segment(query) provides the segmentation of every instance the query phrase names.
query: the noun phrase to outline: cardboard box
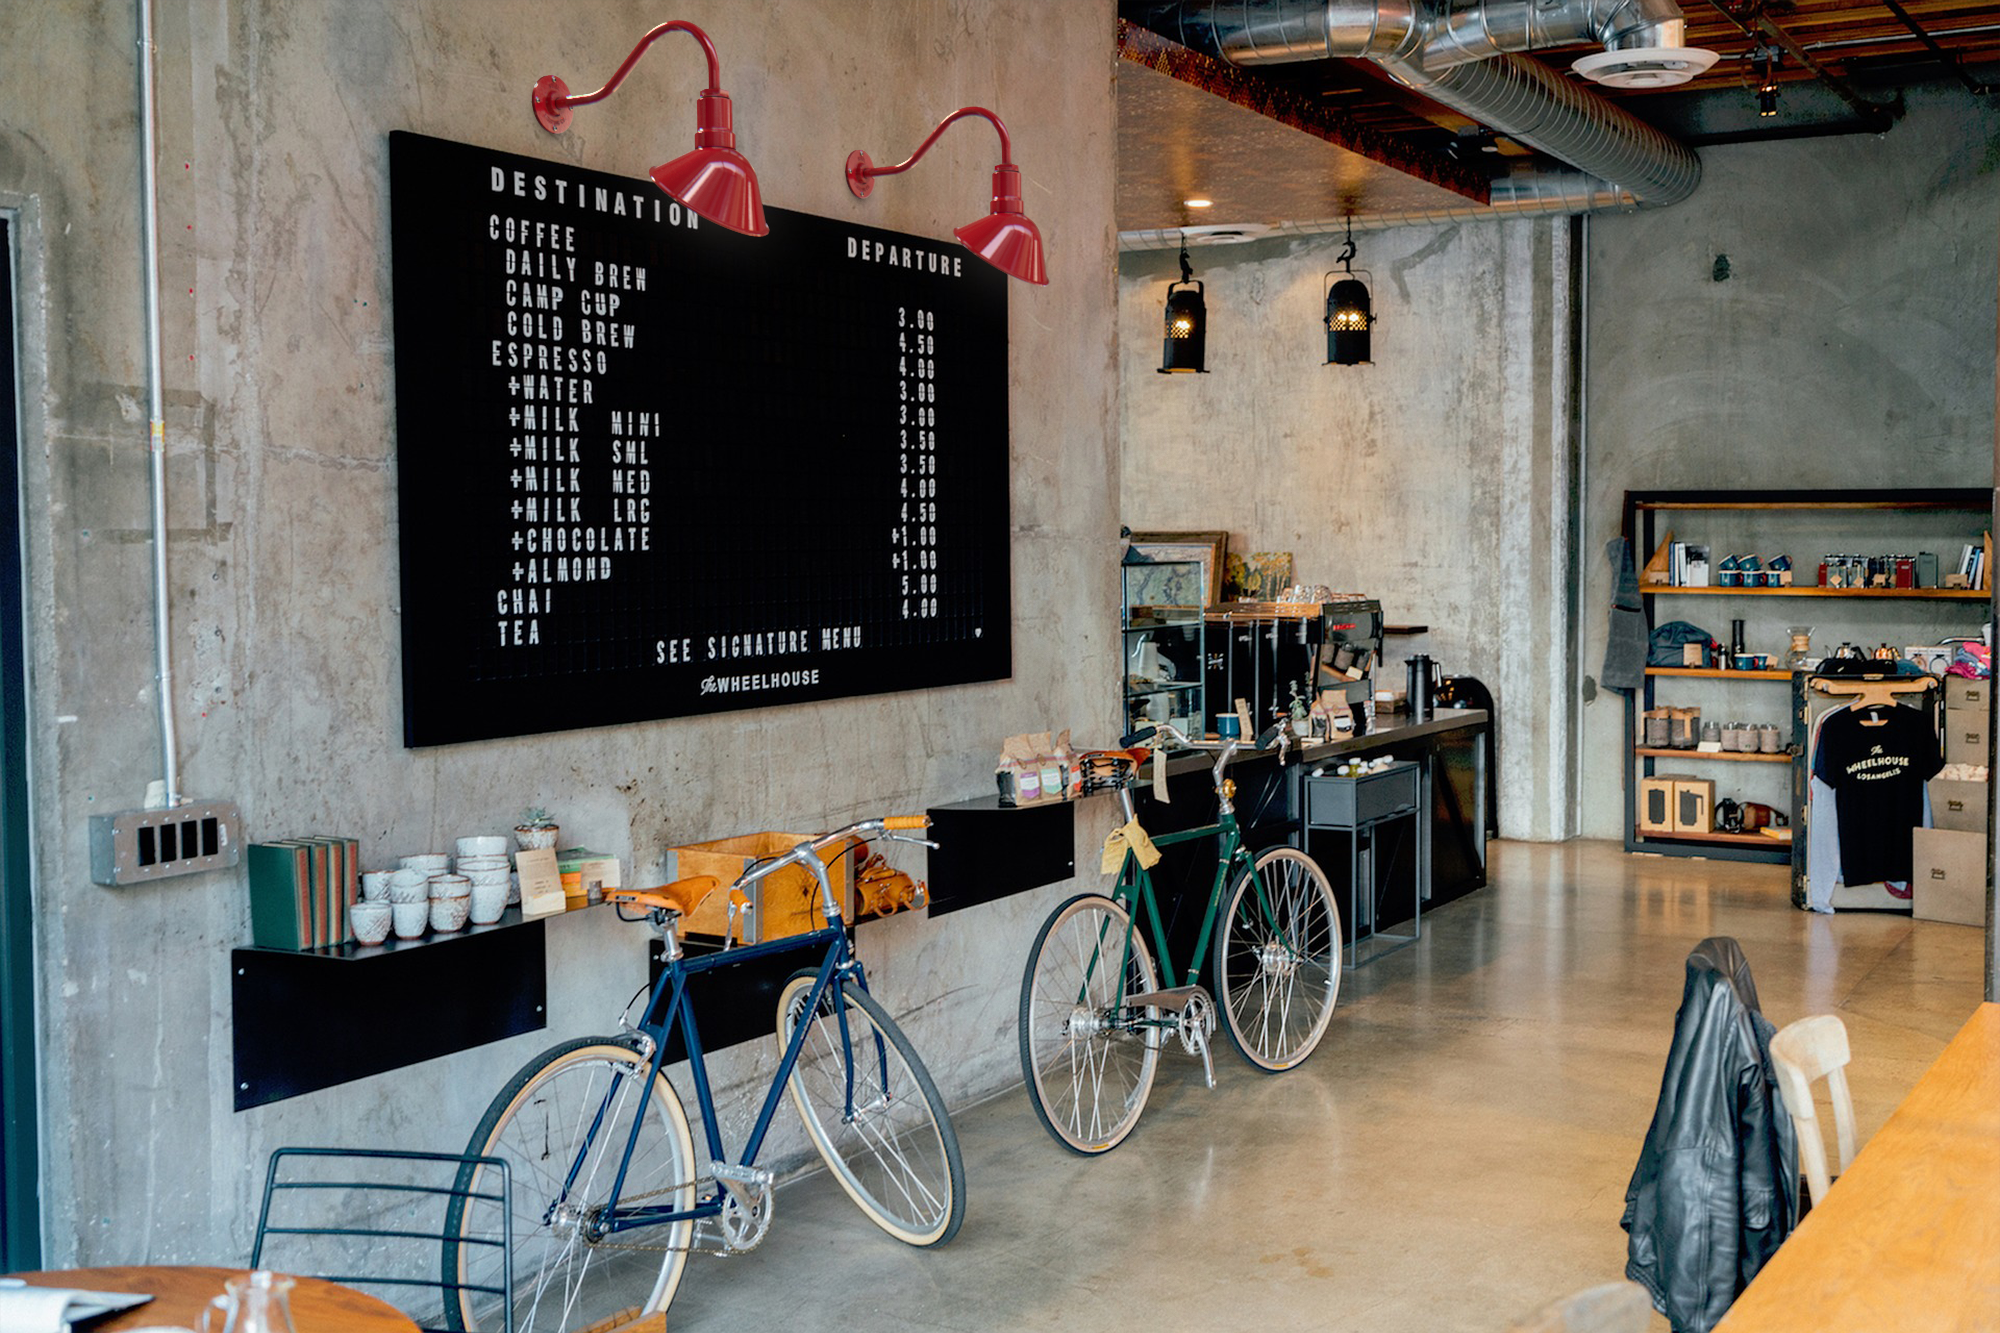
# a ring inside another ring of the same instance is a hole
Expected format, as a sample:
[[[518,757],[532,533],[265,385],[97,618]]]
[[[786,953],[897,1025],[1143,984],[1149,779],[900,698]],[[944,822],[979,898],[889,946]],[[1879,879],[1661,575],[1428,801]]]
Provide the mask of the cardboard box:
[[[1932,824],[1937,829],[1983,833],[1987,832],[1989,789],[1987,782],[1940,779],[1933,779],[1927,784],[1932,810]]]
[[[1944,714],[1944,759],[1947,764],[1989,765],[1990,753],[1987,713],[1982,710],[1948,709]]]
[[[1713,832],[1714,781],[1687,777],[1680,777],[1675,780],[1673,791],[1673,832]]]
[[[1985,925],[1987,839],[1983,833],[1921,828],[1913,830],[1912,914],[1919,919],[1977,926]]]
[[[1961,676],[1946,676],[1944,684],[1945,707],[1947,711],[1974,711],[1985,713],[1989,710],[1991,681],[1974,679]]]
[[[1669,833],[1673,831],[1675,806],[1674,791],[1676,782],[1690,780],[1686,775],[1661,774],[1641,779],[1638,798],[1638,828],[1641,833]]]
[[[728,932],[728,885],[758,860],[792,851],[807,835],[777,832],[763,832],[673,848],[676,879],[712,874],[724,887],[709,895],[698,911],[682,921],[682,933],[722,939]],[[826,925],[819,885],[807,869],[792,865],[755,883],[750,889],[751,907],[737,918],[736,936],[740,943],[756,943],[814,931]],[[848,885],[849,852],[829,847],[822,852],[835,901],[848,919],[853,919],[852,900]]]

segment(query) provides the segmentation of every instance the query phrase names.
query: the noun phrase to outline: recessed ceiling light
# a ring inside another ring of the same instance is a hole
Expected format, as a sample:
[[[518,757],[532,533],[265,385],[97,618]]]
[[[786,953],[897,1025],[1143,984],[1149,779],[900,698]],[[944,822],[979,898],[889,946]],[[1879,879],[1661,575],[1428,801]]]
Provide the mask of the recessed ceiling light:
[[[1184,200],[1185,206],[1192,208],[1208,208],[1213,206],[1213,202],[1211,199],[1195,197]]]

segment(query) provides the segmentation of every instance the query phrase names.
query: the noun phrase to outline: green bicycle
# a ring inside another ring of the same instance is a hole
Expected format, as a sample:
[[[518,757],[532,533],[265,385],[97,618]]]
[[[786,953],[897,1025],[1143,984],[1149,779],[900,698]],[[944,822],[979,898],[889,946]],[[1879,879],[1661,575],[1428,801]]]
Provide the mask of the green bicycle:
[[[1312,1052],[1328,1027],[1340,981],[1341,927],[1331,887],[1318,865],[1298,849],[1278,847],[1253,856],[1244,845],[1233,805],[1234,784],[1223,776],[1237,746],[1231,741],[1222,751],[1212,771],[1219,810],[1216,823],[1148,838],[1137,823],[1130,786],[1147,749],[1094,751],[1084,755],[1090,789],[1116,788],[1126,821],[1108,846],[1124,850],[1112,894],[1085,893],[1062,903],[1041,927],[1023,977],[1019,1029],[1024,1077],[1038,1118],[1059,1144],[1085,1156],[1108,1152],[1132,1132],[1149,1096],[1160,1052],[1170,1035],[1202,1060],[1207,1086],[1215,1086],[1208,1041],[1216,1025],[1216,1003],[1200,983],[1212,940],[1216,943],[1211,979],[1229,1041],[1254,1068],[1273,1073],[1296,1067]],[[1149,872],[1159,847],[1211,837],[1219,839],[1217,866],[1200,934],[1185,974],[1175,970]],[[1159,727],[1125,738],[1129,746],[1159,736],[1187,743],[1172,727]],[[1154,955],[1168,977],[1181,982],[1162,989]]]

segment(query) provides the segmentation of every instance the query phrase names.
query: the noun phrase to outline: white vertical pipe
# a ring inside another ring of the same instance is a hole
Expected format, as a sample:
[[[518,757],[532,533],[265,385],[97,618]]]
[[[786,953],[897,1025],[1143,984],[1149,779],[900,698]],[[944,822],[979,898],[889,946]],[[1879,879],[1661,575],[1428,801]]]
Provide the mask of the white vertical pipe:
[[[158,233],[155,61],[152,0],[138,0],[140,96],[145,318],[148,366],[149,440],[156,672],[160,718],[164,802],[167,807],[180,803],[170,650],[165,453]]]

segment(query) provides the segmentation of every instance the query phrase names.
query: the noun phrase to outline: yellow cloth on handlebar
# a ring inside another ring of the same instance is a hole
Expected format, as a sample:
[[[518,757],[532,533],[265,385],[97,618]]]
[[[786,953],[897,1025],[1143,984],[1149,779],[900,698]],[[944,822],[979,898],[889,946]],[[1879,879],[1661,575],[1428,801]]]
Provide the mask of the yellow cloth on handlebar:
[[[1101,873],[1108,875],[1118,873],[1123,863],[1128,848],[1142,868],[1151,869],[1163,856],[1135,818],[1109,834],[1105,842],[1101,863]]]

